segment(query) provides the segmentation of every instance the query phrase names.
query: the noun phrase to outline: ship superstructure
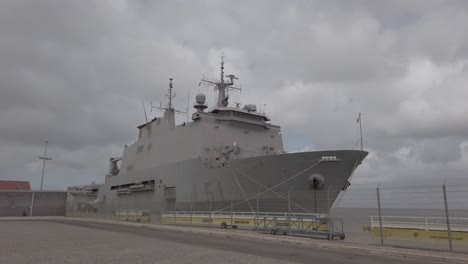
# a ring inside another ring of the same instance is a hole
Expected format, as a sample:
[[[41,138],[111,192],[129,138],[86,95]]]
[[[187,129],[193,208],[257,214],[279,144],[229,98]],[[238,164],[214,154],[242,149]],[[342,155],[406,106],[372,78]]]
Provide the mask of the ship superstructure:
[[[115,210],[125,205],[127,209],[159,211],[164,210],[181,209],[185,205],[216,203],[222,205],[235,200],[237,205],[246,202],[246,210],[252,207],[248,200],[257,195],[290,191],[315,192],[322,190],[338,190],[331,195],[328,191],[327,202],[332,204],[340,191],[348,186],[351,175],[368,153],[364,151],[350,150],[337,150],[290,153],[284,151],[280,126],[272,124],[266,114],[258,112],[254,104],[248,104],[241,108],[238,103],[233,108],[229,104],[229,90],[241,88],[235,86],[236,75],[224,75],[224,62],[222,59],[220,79],[216,81],[202,79],[203,83],[214,86],[218,93],[216,105],[208,110],[205,94],[196,94],[194,106],[196,112],[192,114],[192,122],[175,125],[175,110],[172,103],[173,95],[173,79],[169,81],[168,97],[169,101],[162,117],[157,117],[146,123],[138,126],[138,138],[136,142],[124,148],[122,157],[111,158],[104,186],[99,191],[99,199],[102,203],[101,210]],[[328,207],[316,198],[312,211],[319,212]]]

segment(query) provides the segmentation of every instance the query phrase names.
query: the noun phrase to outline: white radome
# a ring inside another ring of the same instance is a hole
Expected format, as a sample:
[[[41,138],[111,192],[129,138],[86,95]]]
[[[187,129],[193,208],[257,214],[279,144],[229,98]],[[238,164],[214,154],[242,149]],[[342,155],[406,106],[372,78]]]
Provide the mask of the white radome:
[[[205,94],[201,93],[200,93],[196,95],[196,103],[199,104],[205,104],[206,98]]]

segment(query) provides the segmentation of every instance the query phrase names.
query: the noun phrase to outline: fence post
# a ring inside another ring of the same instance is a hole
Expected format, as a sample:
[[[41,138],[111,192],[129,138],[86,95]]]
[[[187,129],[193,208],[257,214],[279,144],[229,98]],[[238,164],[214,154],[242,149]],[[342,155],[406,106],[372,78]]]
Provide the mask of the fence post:
[[[231,202],[231,207],[230,205],[231,209],[231,215],[230,219],[231,223],[231,228],[233,224],[233,196],[232,198],[233,194],[231,197],[230,204]]]
[[[449,246],[450,251],[454,250],[453,249],[452,245],[451,228],[449,214],[447,199],[446,188],[445,183],[443,186],[443,193],[445,209],[446,219],[448,236]]]
[[[377,188],[377,195],[378,207],[379,221],[379,225],[380,235],[381,245],[385,244],[384,243],[383,234],[382,217],[381,210],[380,193],[379,188]]]
[[[212,223],[212,206],[211,199],[210,197],[209,204],[209,225],[213,224]]]
[[[334,223],[330,213],[331,212],[330,205],[330,195],[329,197],[330,191],[330,187],[328,187],[327,190],[327,216],[326,214],[327,220],[327,228],[329,232],[328,236],[329,240],[333,240],[334,227]],[[318,218],[318,215],[315,216]]]
[[[32,192],[31,203],[30,208],[30,212],[29,216],[32,217],[34,202],[34,191]]]
[[[191,202],[190,205],[190,225],[192,226],[193,211],[193,202]]]
[[[174,222],[172,223],[176,224],[177,210],[176,203],[174,200]]]
[[[126,202],[126,206],[127,216],[128,218],[129,204],[129,194],[124,195],[126,196],[126,200],[125,198]]]
[[[257,228],[259,213],[259,196],[261,195],[257,195],[256,200],[256,204],[257,210],[256,217],[254,223],[254,228],[255,226],[254,230],[258,229]]]
[[[290,231],[291,229],[291,203],[290,190],[288,190],[288,216],[287,220],[288,226],[288,234],[290,237],[291,233]]]
[[[317,189],[314,189],[314,211],[316,215],[317,213]]]

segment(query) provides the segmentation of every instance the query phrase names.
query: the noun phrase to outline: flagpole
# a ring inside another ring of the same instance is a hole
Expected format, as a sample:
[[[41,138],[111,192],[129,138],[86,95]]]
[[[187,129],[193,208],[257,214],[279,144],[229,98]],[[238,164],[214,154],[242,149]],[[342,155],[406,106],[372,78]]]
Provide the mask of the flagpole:
[[[360,132],[360,136],[361,150],[363,150],[363,143],[362,130],[362,126],[361,113],[359,113],[359,119],[358,117],[359,122]]]

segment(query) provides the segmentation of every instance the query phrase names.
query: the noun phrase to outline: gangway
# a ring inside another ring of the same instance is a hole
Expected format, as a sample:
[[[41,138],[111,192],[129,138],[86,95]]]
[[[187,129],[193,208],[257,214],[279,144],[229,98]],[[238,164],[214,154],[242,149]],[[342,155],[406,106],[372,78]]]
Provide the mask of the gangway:
[[[275,234],[292,235],[315,236],[325,237],[329,240],[332,240],[336,238],[345,239],[343,221],[340,219],[324,217],[291,217],[289,216],[283,219],[276,217],[270,218],[264,217],[258,221],[255,230],[261,232],[269,232],[274,235]]]
[[[342,219],[330,218],[325,214],[284,213],[274,212],[230,212],[216,211],[212,212],[206,211],[163,211],[161,214],[161,223],[166,224],[199,225],[218,226],[222,228],[252,228],[253,231],[262,232],[267,232],[273,234],[300,235],[322,236],[330,240],[336,238],[345,239]]]

